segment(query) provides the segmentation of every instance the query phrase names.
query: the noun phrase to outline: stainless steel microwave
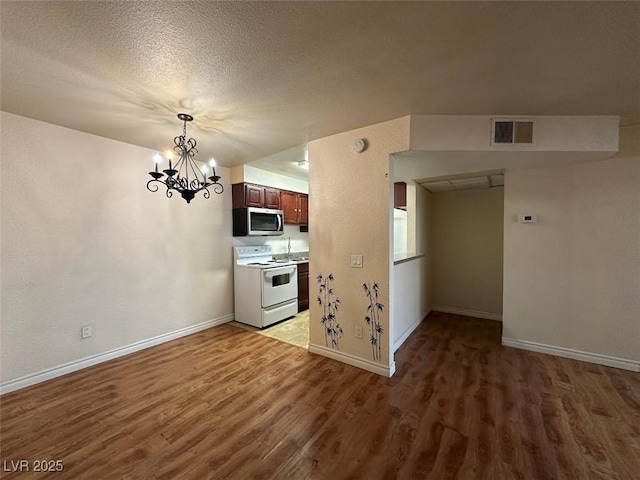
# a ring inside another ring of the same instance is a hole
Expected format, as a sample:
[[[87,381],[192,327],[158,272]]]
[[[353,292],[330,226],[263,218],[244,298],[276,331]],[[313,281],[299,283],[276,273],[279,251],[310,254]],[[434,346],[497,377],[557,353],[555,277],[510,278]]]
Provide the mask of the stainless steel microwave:
[[[284,234],[283,225],[283,211],[279,210],[251,207],[241,208],[233,209],[233,236],[257,236],[280,235]]]

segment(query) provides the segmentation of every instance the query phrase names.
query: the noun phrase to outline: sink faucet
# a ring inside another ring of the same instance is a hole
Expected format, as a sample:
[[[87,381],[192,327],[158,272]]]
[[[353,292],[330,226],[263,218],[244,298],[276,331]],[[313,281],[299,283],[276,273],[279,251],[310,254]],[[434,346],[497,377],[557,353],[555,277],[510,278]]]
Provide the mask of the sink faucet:
[[[287,259],[290,259],[291,257],[291,241],[290,237],[288,237],[287,250]]]

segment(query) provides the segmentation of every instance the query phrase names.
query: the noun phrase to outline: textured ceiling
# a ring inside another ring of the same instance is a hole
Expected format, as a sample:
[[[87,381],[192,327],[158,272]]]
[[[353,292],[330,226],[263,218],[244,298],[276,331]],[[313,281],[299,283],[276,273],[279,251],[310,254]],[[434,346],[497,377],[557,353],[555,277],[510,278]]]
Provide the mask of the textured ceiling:
[[[196,117],[187,132],[197,139],[202,161],[213,155],[221,165],[232,166],[291,149],[310,140],[410,114],[620,115],[622,125],[640,123],[640,2],[352,2],[70,1],[16,2],[1,0],[1,109],[10,112],[157,150],[167,148],[182,128],[175,114],[184,111]]]

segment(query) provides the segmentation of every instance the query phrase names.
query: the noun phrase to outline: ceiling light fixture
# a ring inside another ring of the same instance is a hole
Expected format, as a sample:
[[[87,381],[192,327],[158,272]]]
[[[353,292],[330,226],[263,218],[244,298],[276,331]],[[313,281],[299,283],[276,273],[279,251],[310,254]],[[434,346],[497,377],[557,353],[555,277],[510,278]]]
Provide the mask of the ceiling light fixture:
[[[183,127],[183,134],[175,137],[173,151],[179,156],[174,169],[172,165],[173,153],[168,149],[166,156],[169,162],[169,168],[158,173],[158,165],[163,159],[158,153],[155,158],[155,171],[149,173],[153,179],[147,182],[147,189],[152,192],[157,192],[159,188],[155,182],[165,185],[167,189],[165,194],[168,198],[172,197],[174,190],[180,193],[182,197],[188,204],[194,198],[196,193],[202,191],[205,198],[210,198],[209,187],[213,187],[214,193],[221,194],[225,188],[218,181],[222,178],[216,174],[215,165],[213,158],[211,162],[212,175],[207,178],[208,167],[204,165],[200,171],[194,159],[198,152],[195,139],[191,138],[187,140],[186,131],[187,122],[193,121],[192,115],[181,113],[176,116],[184,122]],[[161,178],[166,174],[166,179]]]

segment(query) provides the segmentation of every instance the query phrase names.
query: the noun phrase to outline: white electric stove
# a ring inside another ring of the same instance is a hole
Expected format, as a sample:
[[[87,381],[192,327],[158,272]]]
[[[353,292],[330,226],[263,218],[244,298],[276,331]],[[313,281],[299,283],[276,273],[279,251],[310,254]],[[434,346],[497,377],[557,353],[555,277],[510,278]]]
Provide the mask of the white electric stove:
[[[233,247],[234,255],[234,273],[235,321],[261,328],[263,328],[297,314],[298,306],[297,264],[289,261],[273,260],[272,246],[249,246]]]

